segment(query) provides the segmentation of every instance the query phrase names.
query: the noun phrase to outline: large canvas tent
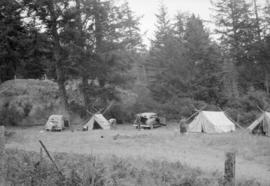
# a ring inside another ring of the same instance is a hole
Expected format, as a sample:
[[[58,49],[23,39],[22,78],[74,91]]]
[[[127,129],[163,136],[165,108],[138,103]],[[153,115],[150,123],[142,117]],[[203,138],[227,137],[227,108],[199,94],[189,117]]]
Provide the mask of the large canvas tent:
[[[94,114],[88,122],[84,125],[83,129],[85,130],[102,129],[109,129],[111,128],[110,125],[109,121],[101,114]]]
[[[251,133],[255,133],[262,134],[268,136],[270,136],[270,112],[263,112],[260,117],[255,120],[248,128],[248,129]]]
[[[190,132],[197,132],[202,133],[200,132],[209,133],[222,133],[235,131],[235,124],[226,116],[224,112],[220,111],[201,111],[189,125],[188,130]]]

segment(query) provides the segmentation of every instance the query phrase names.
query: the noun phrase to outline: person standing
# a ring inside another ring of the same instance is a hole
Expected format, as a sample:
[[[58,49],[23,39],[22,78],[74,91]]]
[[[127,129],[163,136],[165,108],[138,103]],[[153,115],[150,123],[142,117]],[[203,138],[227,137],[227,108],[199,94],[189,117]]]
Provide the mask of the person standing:
[[[179,123],[180,134],[186,134],[187,132],[187,121],[185,117],[182,117]]]

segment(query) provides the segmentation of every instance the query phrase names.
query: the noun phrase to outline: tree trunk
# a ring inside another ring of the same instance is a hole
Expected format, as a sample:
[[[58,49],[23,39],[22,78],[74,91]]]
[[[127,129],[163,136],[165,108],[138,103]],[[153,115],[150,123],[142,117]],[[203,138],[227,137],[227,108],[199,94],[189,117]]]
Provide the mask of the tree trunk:
[[[232,81],[232,88],[233,96],[236,98],[240,97],[239,96],[238,83],[237,76],[236,72],[233,72]]]
[[[228,97],[233,97],[237,98],[239,97],[238,82],[238,76],[236,68],[232,60],[226,60],[224,64],[223,69],[226,73],[226,75],[224,81],[225,90]]]
[[[88,88],[86,87],[90,86],[88,84],[88,80],[87,76],[82,76],[82,91],[84,103],[84,106],[87,110],[88,108],[90,104],[89,98],[88,95],[87,91],[88,93]]]
[[[5,149],[5,128],[4,126],[0,126],[0,186],[5,186],[6,176],[5,161],[6,161],[5,156],[6,158]]]
[[[76,0],[76,4],[77,14],[76,18],[77,22],[78,36],[79,39],[76,40],[76,45],[79,46],[82,51],[81,58],[80,56],[80,60],[82,67],[81,69],[80,67],[80,75],[82,79],[82,92],[84,103],[83,103],[86,110],[87,110],[90,104],[89,101],[88,92],[87,90],[89,85],[88,84],[88,80],[89,74],[88,76],[87,66],[88,60],[85,60],[85,52],[84,45],[85,47],[83,36],[83,28],[81,16],[81,4],[80,0]]]
[[[94,14],[95,24],[94,22],[95,26],[95,31],[96,47],[96,52],[98,55],[101,51],[102,45],[101,47],[102,43],[102,39],[103,35],[102,32],[102,28],[100,16],[99,7],[100,1],[98,0],[94,0]]]
[[[265,76],[265,82],[264,85],[265,83],[265,87],[267,95],[269,95],[269,75],[266,69],[264,70]]]
[[[57,30],[57,15],[56,17],[54,6],[55,6],[54,1],[54,0],[50,1],[49,0],[48,6],[50,13],[51,18],[51,22],[52,36],[54,44],[54,53],[53,55],[55,63],[57,79],[57,83],[59,88],[59,95],[61,103],[61,105],[63,109],[62,114],[69,119],[68,99],[65,87],[65,77],[64,73],[63,66],[61,59],[60,52],[61,54],[61,48],[59,36]]]
[[[261,33],[260,24],[259,17],[258,13],[257,0],[253,0],[254,6],[254,11],[256,19],[256,23],[257,35],[259,41],[261,41]]]

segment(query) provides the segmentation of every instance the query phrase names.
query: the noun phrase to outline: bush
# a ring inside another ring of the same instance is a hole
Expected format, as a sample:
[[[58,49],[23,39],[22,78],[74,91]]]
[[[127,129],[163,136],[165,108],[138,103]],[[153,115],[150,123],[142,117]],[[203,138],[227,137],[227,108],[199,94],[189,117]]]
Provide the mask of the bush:
[[[134,120],[134,111],[132,109],[123,107],[120,103],[116,103],[118,104],[113,105],[108,113],[105,114],[105,117],[108,118],[114,118],[116,119],[118,124],[122,124],[126,122],[130,122]]]
[[[20,112],[18,112],[16,108],[12,107],[8,108],[10,107],[4,107],[0,112],[0,125],[9,126],[18,126],[20,121],[24,118],[23,117]]]
[[[78,114],[81,118],[85,118],[87,114],[87,110],[86,112],[87,109],[83,106],[79,104],[74,101],[73,100],[70,104],[69,102],[69,108],[72,113],[74,113]]]
[[[105,164],[93,156],[72,156],[65,154],[57,154],[55,158],[61,168],[62,175],[58,173],[53,165],[46,159],[40,163],[38,154],[19,151],[8,151],[8,182],[15,185],[54,185],[89,185],[93,184],[97,186],[110,185],[196,185],[205,185],[202,183],[208,183],[214,185],[217,181],[212,178],[208,178],[203,176],[201,171],[186,167],[179,163],[169,163],[165,161],[154,161],[146,163],[145,169],[138,169],[128,160],[115,157],[110,157],[109,164]]]
[[[241,125],[246,126],[250,125],[262,111],[259,109],[265,110],[269,109],[270,104],[270,100],[266,93],[261,91],[250,91],[245,95],[236,99],[227,100],[227,101],[224,107],[225,109],[234,120],[239,122]]]
[[[127,106],[120,103],[114,105],[106,115],[106,117],[111,118],[116,118],[119,123],[120,120],[120,123],[134,121],[135,117],[136,114],[146,112],[155,112],[162,116],[166,117],[166,119],[168,119],[177,120],[181,118],[181,116],[189,117],[191,114],[195,112],[195,108],[199,109],[203,108],[207,104],[201,101],[195,101],[189,98],[181,98],[183,99],[176,98],[168,100],[166,103],[159,103],[151,98],[152,97],[145,96],[142,98],[138,98],[136,103],[132,105]],[[217,110],[217,108],[211,105],[208,105],[208,109],[212,109]]]
[[[261,112],[259,108],[265,110],[270,109],[270,99],[268,95],[264,92],[260,91],[250,91],[245,95],[238,98],[224,100],[224,102],[220,106],[208,104],[203,101],[197,101],[193,99],[189,98],[183,98],[175,97],[167,100],[163,103],[160,103],[152,98],[145,89],[140,89],[143,93],[139,93],[135,103],[131,105],[126,105],[121,103],[121,102],[113,106],[107,116],[115,118],[119,121],[126,122],[130,122],[134,120],[135,114],[145,112],[155,112],[165,117],[169,120],[171,119],[176,120],[180,119],[182,116],[187,117],[194,113],[196,109],[201,109],[215,111],[223,110],[227,112],[230,117],[234,120],[239,122],[241,125],[246,126],[252,123]]]
[[[60,186],[81,186],[85,185],[108,186],[112,186],[139,185],[144,186],[151,185],[155,186],[164,185],[172,185],[170,186],[183,185],[201,186],[210,185],[221,185],[222,181],[222,175],[216,172],[212,174],[205,174],[199,169],[193,169],[183,165],[179,162],[172,163],[165,161],[161,161],[155,160],[151,161],[147,161],[140,159],[124,159],[113,156],[108,159],[99,160],[95,156],[75,155],[67,154],[63,153],[55,154],[54,158],[60,168],[61,173],[57,172],[56,169],[48,159],[44,157],[41,160],[39,154],[33,152],[29,152],[14,150],[8,150],[7,153],[7,180],[10,185],[28,185],[39,186],[43,185]],[[244,180],[237,185],[259,185],[259,183],[254,181],[246,181]]]

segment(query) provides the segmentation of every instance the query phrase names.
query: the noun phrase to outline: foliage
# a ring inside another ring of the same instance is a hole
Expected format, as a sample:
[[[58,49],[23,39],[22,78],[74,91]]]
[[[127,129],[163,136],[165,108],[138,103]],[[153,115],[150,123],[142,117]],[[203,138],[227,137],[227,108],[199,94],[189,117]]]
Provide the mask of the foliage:
[[[3,0],[0,4],[0,78],[1,82],[12,79],[16,76],[22,78],[42,78],[45,73],[58,82],[60,102],[64,104],[65,111],[79,110],[84,116],[87,110],[93,112],[107,107],[112,100],[118,102],[108,116],[117,117],[124,121],[132,119],[135,113],[147,111],[158,112],[170,118],[178,118],[182,115],[187,116],[191,114],[196,106],[200,109],[202,105],[214,105],[218,108],[230,110],[232,117],[242,123],[249,123],[255,116],[258,110],[251,104],[267,105],[270,93],[270,71],[269,58],[270,42],[269,3],[265,3],[262,7],[258,6],[254,0],[252,4],[246,0],[212,0],[213,15],[212,19],[216,25],[215,33],[218,37],[218,42],[212,40],[211,34],[205,26],[204,20],[197,16],[180,12],[170,19],[166,6],[161,5],[156,15],[156,29],[149,50],[145,49],[140,31],[140,17],[136,16],[127,3],[117,4],[108,0],[95,0],[91,1],[75,0]],[[84,96],[80,104],[69,103],[68,94],[64,83],[71,79],[81,79],[80,93]],[[133,90],[137,95],[137,99],[133,104],[127,105],[119,98],[117,88]],[[143,84],[142,93],[135,89],[136,84]],[[237,110],[239,116],[234,115]]]
[[[191,104],[187,104],[190,106],[198,101],[205,102],[209,104],[218,104],[221,88],[218,78],[220,78],[219,73],[221,69],[220,51],[217,45],[210,40],[209,35],[203,24],[202,20],[194,15],[188,16],[190,15],[178,14],[176,17],[177,20],[175,24],[171,24],[167,17],[166,9],[162,6],[160,12],[157,16],[157,24],[156,39],[152,41],[152,43],[147,63],[149,71],[150,86],[149,87],[156,101],[167,106],[167,114],[171,113],[188,115],[186,114],[192,110],[187,109],[187,112],[183,111],[182,107],[186,100],[193,100]]]
[[[119,158],[114,156],[107,160],[101,160],[92,155],[87,156],[79,155],[55,154],[54,158],[59,166],[62,173],[62,175],[57,172],[55,168],[49,160],[44,156],[41,161],[39,154],[32,152],[27,152],[15,150],[8,150],[7,163],[7,179],[10,184],[23,185],[67,185],[65,186],[74,185],[91,185],[91,184],[99,186],[106,185],[192,185],[196,186],[209,185],[219,185],[221,178],[220,174],[207,175],[198,169],[193,169],[183,165],[180,162],[172,163],[165,161],[158,161],[156,160],[144,162],[144,167],[140,168],[134,164],[137,160],[131,160]],[[238,184],[241,185],[248,183],[251,185],[257,182],[248,180]]]
[[[240,98],[232,99],[228,100],[224,107],[233,119],[246,126],[250,125],[264,110],[269,111],[269,107],[270,99],[265,92],[261,91],[249,91],[247,94]]]
[[[12,107],[11,107],[5,106],[7,107],[2,108],[0,112],[0,125],[9,126],[17,126],[19,125],[21,121],[24,117],[16,108]]]
[[[0,80],[3,81],[13,79],[16,74],[17,77],[34,78],[38,78],[42,77],[45,71],[47,54],[45,45],[49,43],[44,39],[42,34],[38,32],[37,28],[34,28],[31,22],[25,23],[22,15],[24,11],[22,3],[18,1],[14,0],[9,1],[5,0],[0,3],[1,10],[0,19],[0,48],[1,51],[0,56],[1,60],[0,65],[0,73],[1,75]]]
[[[152,42],[148,57],[146,61],[149,83],[149,88],[155,101],[159,104],[160,111],[167,114],[182,115],[187,115],[185,111],[190,115],[194,109],[193,105],[200,101],[210,105],[215,105],[220,109],[227,110],[231,113],[233,118],[243,124],[247,124],[254,120],[258,110],[257,105],[261,105],[265,109],[269,95],[268,61],[269,57],[265,51],[268,46],[267,41],[267,29],[262,25],[267,25],[267,21],[263,21],[258,15],[267,17],[268,12],[266,7],[263,12],[255,12],[260,10],[255,4],[253,9],[253,5],[244,0],[238,1],[234,0],[230,1],[220,0],[212,1],[213,9],[213,19],[217,26],[216,33],[219,37],[220,43],[216,43],[211,40],[202,20],[198,17],[191,15],[178,13],[173,20],[168,18],[165,5],[161,6],[157,15],[155,38]],[[239,116],[235,115],[238,111]],[[266,90],[266,94],[262,92]]]

